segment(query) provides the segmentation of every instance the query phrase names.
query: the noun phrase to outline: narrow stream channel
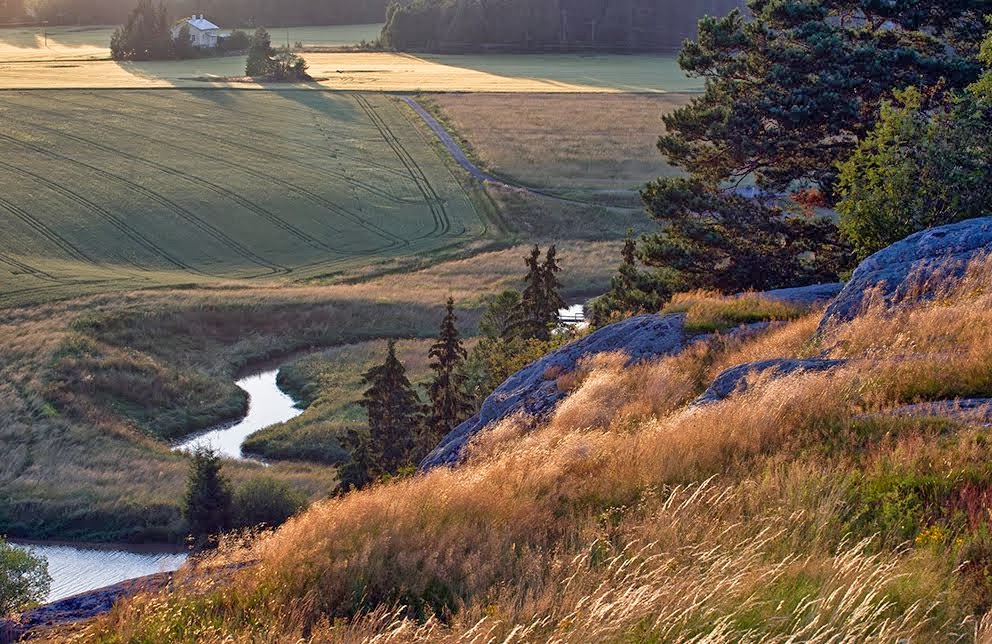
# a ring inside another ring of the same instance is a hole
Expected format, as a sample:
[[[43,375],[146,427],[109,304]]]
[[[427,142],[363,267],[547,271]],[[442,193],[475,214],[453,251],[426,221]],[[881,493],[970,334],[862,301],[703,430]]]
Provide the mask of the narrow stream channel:
[[[214,449],[224,458],[242,459],[241,445],[248,436],[266,427],[292,419],[304,411],[295,406],[295,400],[280,390],[276,383],[278,369],[264,372],[238,380],[235,384],[249,394],[249,406],[247,415],[239,422],[222,426],[196,436],[178,445],[174,449],[178,451],[191,451],[202,446]]]
[[[187,554],[154,547],[94,546],[78,546],[66,544],[24,544],[16,543],[17,547],[28,549],[48,560],[48,572],[52,578],[51,592],[45,601],[50,602],[131,579],[161,572],[170,572],[179,568],[187,558]],[[241,445],[250,434],[271,425],[286,421],[303,412],[295,406],[293,399],[278,388],[276,381],[278,369],[245,377],[235,383],[249,394],[248,413],[241,421],[224,425],[194,437],[174,447],[178,451],[189,451],[201,446],[212,447],[224,458],[242,459]]]

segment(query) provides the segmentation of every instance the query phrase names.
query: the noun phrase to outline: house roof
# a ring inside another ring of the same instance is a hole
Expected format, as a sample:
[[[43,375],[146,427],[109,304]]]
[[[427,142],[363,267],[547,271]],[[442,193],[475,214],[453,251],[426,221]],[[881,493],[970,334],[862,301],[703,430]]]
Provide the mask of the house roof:
[[[185,22],[197,30],[204,31],[215,29],[219,29],[219,27],[210,21],[203,18],[202,14],[199,16],[193,16],[185,19]]]

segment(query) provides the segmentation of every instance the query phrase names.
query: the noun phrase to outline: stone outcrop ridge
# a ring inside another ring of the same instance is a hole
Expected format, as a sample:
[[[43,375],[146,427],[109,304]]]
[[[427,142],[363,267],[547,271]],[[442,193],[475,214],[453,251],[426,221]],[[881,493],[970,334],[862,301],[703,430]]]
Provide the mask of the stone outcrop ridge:
[[[843,290],[828,308],[820,325],[820,332],[825,331],[829,325],[850,321],[860,313],[874,296],[885,304],[891,304],[911,293],[916,300],[932,297],[948,280],[960,277],[969,261],[984,254],[992,253],[992,217],[982,217],[919,232],[876,253],[860,264]]]
[[[548,374],[568,372],[575,369],[583,357],[611,351],[624,351],[630,358],[631,364],[674,353],[682,349],[685,341],[684,315],[642,315],[602,328],[583,338],[545,356],[510,377],[485,400],[479,414],[458,426],[423,460],[419,469],[426,470],[442,465],[457,463],[462,449],[475,434],[488,425],[520,411],[538,417],[548,414],[567,394],[558,389],[555,378],[549,378]]]
[[[148,576],[125,581],[114,585],[79,594],[26,611],[16,618],[6,620],[0,619],[0,644],[16,642],[29,633],[32,637],[41,635],[41,631],[55,626],[79,622],[108,612],[118,600],[145,591],[155,591],[169,586],[173,578],[173,573],[159,573]]]
[[[733,395],[741,394],[747,391],[749,380],[753,377],[764,376],[779,378],[798,373],[830,371],[846,364],[845,360],[817,359],[774,359],[738,365],[722,372],[705,392],[690,404],[691,408],[719,402]]]

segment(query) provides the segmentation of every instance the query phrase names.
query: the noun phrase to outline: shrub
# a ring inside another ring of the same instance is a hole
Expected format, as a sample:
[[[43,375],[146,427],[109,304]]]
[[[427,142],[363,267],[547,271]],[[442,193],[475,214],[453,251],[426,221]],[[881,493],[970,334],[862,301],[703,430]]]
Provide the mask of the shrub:
[[[247,50],[251,45],[251,37],[244,31],[235,29],[226,37],[218,40],[218,50],[222,52],[230,52]]]
[[[307,503],[305,496],[284,482],[265,476],[260,476],[248,480],[236,488],[233,496],[234,522],[236,527],[254,527],[258,526],[275,527],[280,525],[292,516],[306,507]]]
[[[9,614],[42,600],[49,592],[51,580],[47,570],[47,562],[27,551],[16,548],[0,537],[0,617]]]
[[[992,209],[992,165],[986,152],[992,140],[979,109],[966,99],[953,106],[934,110],[924,106],[922,93],[914,87],[896,94],[897,103],[883,103],[879,122],[847,162],[840,166],[839,191],[843,198],[836,207],[841,214],[840,228],[862,259],[920,230],[982,215]]]

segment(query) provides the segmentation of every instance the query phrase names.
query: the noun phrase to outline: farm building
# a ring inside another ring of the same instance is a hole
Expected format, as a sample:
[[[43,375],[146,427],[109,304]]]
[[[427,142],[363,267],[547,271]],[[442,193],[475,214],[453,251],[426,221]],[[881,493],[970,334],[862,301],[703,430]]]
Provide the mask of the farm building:
[[[184,25],[188,27],[190,36],[190,42],[194,47],[205,48],[213,48],[217,46],[220,28],[208,20],[207,21],[201,13],[199,16],[195,15],[179,21],[173,26],[171,34],[173,39],[177,38],[181,29]]]
[[[15,22],[24,18],[25,14],[24,0],[0,0],[0,24]]]

